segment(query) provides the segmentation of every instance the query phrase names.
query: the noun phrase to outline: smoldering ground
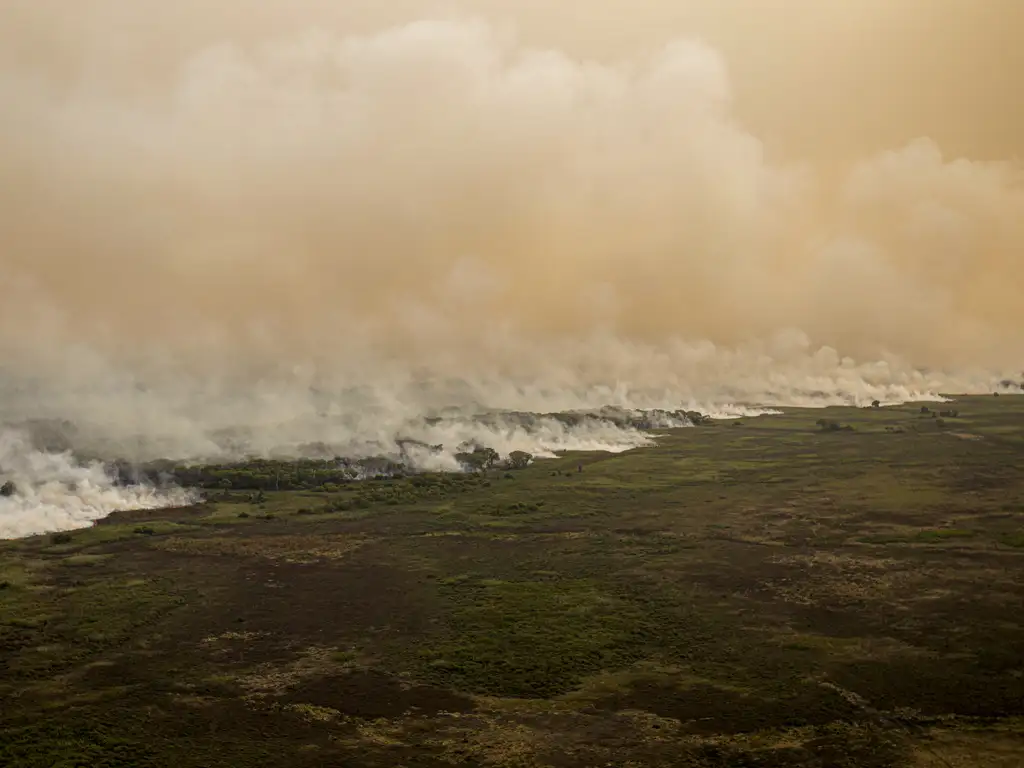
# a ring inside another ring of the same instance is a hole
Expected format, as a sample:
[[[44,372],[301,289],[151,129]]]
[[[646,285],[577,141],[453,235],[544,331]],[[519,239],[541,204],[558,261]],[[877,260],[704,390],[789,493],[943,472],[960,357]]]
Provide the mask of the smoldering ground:
[[[924,129],[887,146],[857,146],[853,128],[822,124],[844,148],[809,140],[806,158],[793,150],[804,112],[836,98],[840,70],[825,66],[820,88],[799,104],[775,83],[776,108],[761,134],[744,120],[728,56],[679,22],[676,40],[637,35],[630,50],[581,55],[559,41],[571,27],[561,15],[532,8],[519,22],[500,1],[433,18],[414,3],[377,12],[358,2],[348,15],[319,2],[207,5],[91,0],[70,11],[53,2],[13,3],[0,47],[0,246],[5,292],[0,309],[1,420],[66,420],[76,450],[135,458],[206,458],[293,451],[314,441],[358,452],[390,448],[406,436],[437,443],[440,413],[456,441],[482,435],[538,453],[560,447],[630,447],[647,438],[623,425],[486,427],[477,415],[504,411],[553,412],[605,407],[716,410],[768,404],[893,401],[996,388],[1021,381],[1024,200],[1019,167],[1009,159],[951,154]],[[894,90],[879,99],[851,90],[842,115],[886,114],[878,105],[902,104]],[[652,1],[623,16],[627,30],[669,7]],[[847,43],[842,19],[823,16],[822,34]],[[869,3],[850,28],[863,34],[882,7]],[[750,83],[751,61],[725,45]],[[820,44],[802,55],[825,56]]]

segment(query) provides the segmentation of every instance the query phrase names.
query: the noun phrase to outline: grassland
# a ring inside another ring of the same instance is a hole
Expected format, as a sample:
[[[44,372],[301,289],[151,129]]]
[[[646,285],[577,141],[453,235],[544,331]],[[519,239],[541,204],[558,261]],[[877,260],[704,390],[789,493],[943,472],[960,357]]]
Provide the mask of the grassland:
[[[407,478],[343,485],[326,492],[212,493],[209,503],[189,509],[120,514],[88,530],[3,543],[0,552],[0,766],[228,766],[562,766],[877,766],[1024,766],[1024,397],[959,398],[956,417],[934,417],[915,406],[875,409],[788,410],[787,414],[661,433],[657,446],[621,454],[570,455],[484,476]],[[820,418],[854,429],[822,428]]]

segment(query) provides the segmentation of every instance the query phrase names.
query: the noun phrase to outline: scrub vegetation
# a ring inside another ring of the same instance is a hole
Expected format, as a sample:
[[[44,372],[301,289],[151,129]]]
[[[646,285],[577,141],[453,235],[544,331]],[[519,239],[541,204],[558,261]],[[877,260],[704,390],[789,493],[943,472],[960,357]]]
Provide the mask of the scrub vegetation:
[[[59,766],[448,766],[794,766],[1018,767],[1024,758],[1024,398],[963,397],[948,405],[809,410],[661,432],[656,446],[618,454],[574,454],[460,475],[419,475],[351,481],[314,462],[202,469],[206,503],[183,509],[117,514],[90,529],[7,542],[0,549],[0,764],[29,768]]]

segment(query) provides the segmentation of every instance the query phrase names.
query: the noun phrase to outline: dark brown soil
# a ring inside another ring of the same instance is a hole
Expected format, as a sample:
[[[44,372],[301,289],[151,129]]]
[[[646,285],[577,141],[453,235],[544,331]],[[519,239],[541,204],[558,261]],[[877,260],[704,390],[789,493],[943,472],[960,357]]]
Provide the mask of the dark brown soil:
[[[600,701],[597,706],[613,711],[624,710],[648,711],[663,717],[679,720],[686,732],[702,734],[726,733],[733,734],[754,732],[766,729],[828,724],[837,721],[863,721],[865,713],[830,690],[810,685],[773,699],[731,691],[707,684],[679,687],[655,681],[634,684],[628,691]]]
[[[473,700],[446,690],[426,686],[408,685],[392,677],[373,671],[360,671],[336,676],[326,677],[298,685],[281,697],[281,701],[292,703],[305,703],[336,710],[345,715],[366,719],[395,718],[406,716],[432,716],[442,712],[468,713],[476,709]]]

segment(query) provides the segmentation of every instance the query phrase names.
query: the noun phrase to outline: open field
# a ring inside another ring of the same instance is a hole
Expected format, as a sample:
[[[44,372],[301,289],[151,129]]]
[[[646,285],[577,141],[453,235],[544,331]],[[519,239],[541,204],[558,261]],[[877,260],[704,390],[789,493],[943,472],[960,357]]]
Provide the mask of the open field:
[[[662,433],[657,446],[621,454],[567,456],[485,476],[423,477],[347,484],[329,492],[212,492],[210,504],[183,510],[120,514],[88,530],[3,543],[0,554],[0,766],[257,766],[739,766],[1006,767],[1024,763],[1024,397],[969,397],[933,408],[959,414],[934,418],[916,405],[879,409],[787,410],[786,414]],[[855,428],[823,430],[820,418]]]

